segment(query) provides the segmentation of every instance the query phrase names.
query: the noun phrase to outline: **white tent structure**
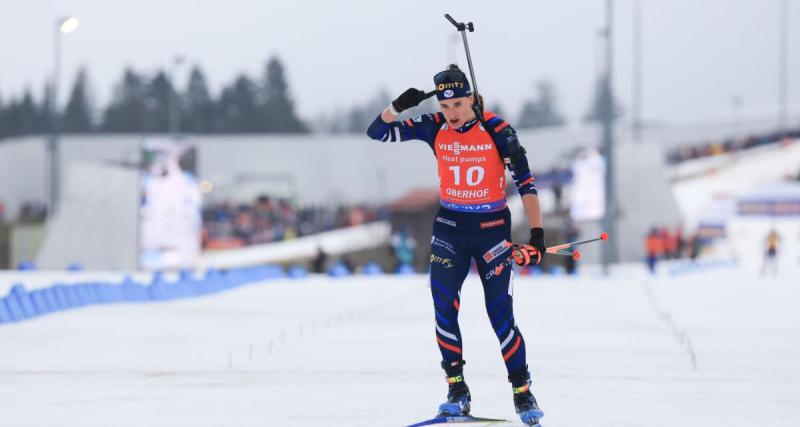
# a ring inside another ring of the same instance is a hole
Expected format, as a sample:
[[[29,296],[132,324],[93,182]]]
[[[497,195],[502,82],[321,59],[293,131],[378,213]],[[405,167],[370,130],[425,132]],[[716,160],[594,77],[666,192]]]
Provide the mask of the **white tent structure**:
[[[89,269],[116,269],[133,270],[137,268],[138,258],[138,171],[113,164],[76,162],[70,165],[62,189],[59,209],[47,224],[45,240],[36,260],[38,266],[43,269],[63,269],[73,262]]]

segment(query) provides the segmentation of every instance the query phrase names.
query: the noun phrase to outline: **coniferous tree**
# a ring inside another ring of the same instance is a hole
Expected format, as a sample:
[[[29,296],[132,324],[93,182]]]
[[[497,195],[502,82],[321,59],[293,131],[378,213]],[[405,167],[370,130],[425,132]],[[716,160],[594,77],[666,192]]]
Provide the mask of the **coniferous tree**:
[[[204,133],[214,131],[215,119],[215,106],[208,89],[205,76],[199,66],[194,66],[190,72],[189,80],[186,91],[183,97],[182,107],[182,125],[186,131]]]
[[[24,135],[36,133],[39,127],[38,118],[38,108],[34,100],[29,88],[25,90],[22,99],[13,104],[10,120],[14,135]]]
[[[233,132],[239,121],[239,116],[240,114],[238,106],[236,104],[234,87],[224,87],[221,92],[219,99],[216,105],[215,124],[215,130],[222,133],[226,133]]]
[[[205,76],[200,68],[196,66],[192,69],[186,90],[181,96],[181,116],[184,129],[195,132],[308,132],[307,127],[295,113],[284,68],[278,58],[273,57],[266,63],[263,82],[258,84],[246,76],[240,76],[231,84],[223,89],[217,101],[210,94]],[[108,132],[164,132],[169,130],[169,120],[170,96],[173,90],[170,80],[162,70],[149,79],[131,68],[126,68],[115,88],[112,100],[102,112],[98,128]],[[7,101],[0,105],[2,126],[0,135],[25,133],[40,128],[42,132],[48,131],[52,119],[48,113],[49,97],[45,98],[44,108],[38,109],[29,92],[20,100]],[[84,132],[92,130],[91,102],[86,69],[82,69],[77,76],[61,120],[64,132]],[[37,119],[31,111],[37,111],[42,116]],[[340,126],[347,124],[347,120],[341,120]]]
[[[43,99],[38,109],[38,119],[40,131],[42,133],[49,133],[52,131],[53,123],[53,110],[52,100],[53,94],[51,82],[45,82],[43,89]]]
[[[533,128],[556,127],[561,126],[566,122],[562,115],[558,110],[554,86],[548,81],[542,81],[537,84],[537,90],[538,94],[537,99],[528,101],[524,103],[517,125],[520,128]]]
[[[605,84],[605,77],[601,77],[597,79],[595,86],[595,90],[589,110],[584,117],[584,123],[599,122],[601,123],[606,114],[607,100],[613,96],[608,91],[608,85]],[[619,105],[616,99],[611,99],[611,105],[613,106],[612,117],[615,119],[620,117],[622,113],[622,109]]]
[[[257,93],[256,87],[250,78],[244,75],[240,75],[232,85],[227,87],[223,88],[218,105],[218,110],[221,117],[219,130],[223,132],[241,133],[246,132],[256,132],[263,126],[262,122],[263,118],[260,113],[256,99]]]
[[[271,132],[294,133],[307,132],[307,128],[303,122],[296,116],[293,103],[291,99],[283,65],[277,57],[273,57],[268,62],[265,69],[263,92],[263,105],[264,129]]]
[[[238,132],[257,132],[267,130],[257,101],[258,93],[256,84],[247,76],[241,75],[236,80],[233,87],[235,101],[239,112],[239,124],[237,127]]]
[[[170,98],[172,91],[172,86],[169,79],[162,69],[147,83],[145,94],[145,130],[153,132],[166,132],[169,130]]]
[[[88,80],[87,73],[85,68],[81,68],[77,75],[66,107],[61,122],[61,128],[63,132],[72,133],[90,132],[92,130],[90,102],[88,92]]]
[[[36,134],[41,134],[48,131],[48,127],[46,109],[36,102],[29,88],[26,88],[21,98],[17,100],[13,98],[7,101],[0,100],[0,138],[14,136]]]
[[[0,95],[0,139],[5,138],[8,134],[6,114],[5,104],[1,93]]]
[[[7,103],[4,109],[3,114],[5,125],[5,135],[10,137],[18,134],[18,125],[16,121],[18,118],[18,100],[14,98],[10,98]]]
[[[122,81],[116,87],[112,101],[103,114],[103,123],[102,128],[107,131],[114,132],[139,132],[144,130],[145,108],[145,84],[141,76],[129,68],[125,70]]]

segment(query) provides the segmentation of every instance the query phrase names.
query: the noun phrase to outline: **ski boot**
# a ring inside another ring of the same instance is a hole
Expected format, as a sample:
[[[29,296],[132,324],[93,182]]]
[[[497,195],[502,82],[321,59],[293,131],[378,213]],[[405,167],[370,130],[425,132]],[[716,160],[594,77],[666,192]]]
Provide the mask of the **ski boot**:
[[[464,381],[463,374],[463,370],[464,360],[452,362],[442,361],[442,367],[445,371],[447,376],[448,388],[447,401],[440,405],[437,416],[465,416],[469,415],[471,397],[469,389]]]
[[[530,426],[540,427],[539,419],[543,417],[543,411],[539,408],[536,400],[530,390],[531,381],[529,373],[526,366],[526,369],[518,373],[509,376],[509,380],[512,384],[513,392],[514,393],[513,400],[516,412],[520,417],[523,423]]]

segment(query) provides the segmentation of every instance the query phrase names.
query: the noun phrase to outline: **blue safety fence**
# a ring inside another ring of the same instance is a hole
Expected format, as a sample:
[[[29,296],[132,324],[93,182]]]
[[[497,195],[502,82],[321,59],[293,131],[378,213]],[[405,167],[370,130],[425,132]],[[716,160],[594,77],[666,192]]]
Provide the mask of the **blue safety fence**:
[[[374,262],[369,262],[363,266],[361,273],[368,276],[381,275],[385,273],[382,268],[378,263]]]
[[[340,261],[334,264],[329,268],[327,272],[328,276],[333,277],[344,277],[349,276],[353,273],[348,266],[344,263]]]
[[[202,278],[195,278],[190,271],[181,271],[177,281],[167,282],[161,273],[155,273],[149,283],[138,282],[129,276],[125,277],[121,283],[91,282],[68,284],[56,283],[50,286],[29,291],[20,283],[15,284],[6,296],[0,298],[0,323],[16,322],[56,312],[92,305],[113,303],[163,301],[205,295],[238,287],[250,283],[285,277],[283,269],[277,265],[221,270],[209,269]]]

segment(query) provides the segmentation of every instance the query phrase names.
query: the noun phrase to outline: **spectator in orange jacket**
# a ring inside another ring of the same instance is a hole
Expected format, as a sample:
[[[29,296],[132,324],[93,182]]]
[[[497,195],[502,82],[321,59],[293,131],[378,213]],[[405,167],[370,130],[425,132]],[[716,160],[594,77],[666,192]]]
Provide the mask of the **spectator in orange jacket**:
[[[653,227],[645,240],[645,247],[647,256],[646,260],[650,273],[654,274],[657,261],[664,253],[665,248],[664,239],[661,233]]]

